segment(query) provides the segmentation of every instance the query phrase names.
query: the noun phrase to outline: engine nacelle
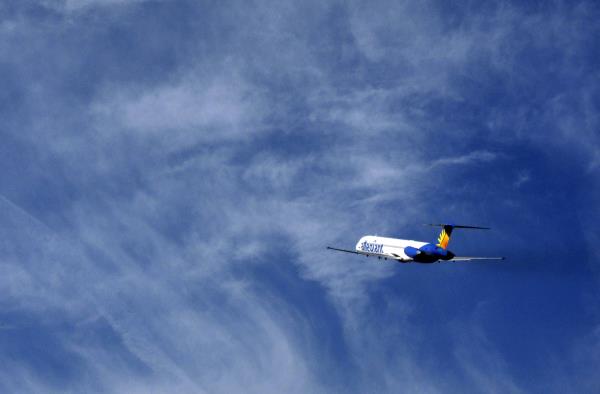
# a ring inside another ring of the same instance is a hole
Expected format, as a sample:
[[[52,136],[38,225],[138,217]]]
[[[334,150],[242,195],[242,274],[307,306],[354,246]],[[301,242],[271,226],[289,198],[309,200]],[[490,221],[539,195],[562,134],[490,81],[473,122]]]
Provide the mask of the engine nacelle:
[[[440,260],[448,260],[452,259],[455,255],[450,251],[446,249],[440,247],[434,244],[427,244],[418,249],[414,247],[408,246],[404,248],[404,253],[415,261],[417,262],[428,263],[434,262]]]
[[[408,246],[404,248],[404,253],[409,257],[414,259],[414,258],[418,256],[421,252],[419,249],[409,246]]]

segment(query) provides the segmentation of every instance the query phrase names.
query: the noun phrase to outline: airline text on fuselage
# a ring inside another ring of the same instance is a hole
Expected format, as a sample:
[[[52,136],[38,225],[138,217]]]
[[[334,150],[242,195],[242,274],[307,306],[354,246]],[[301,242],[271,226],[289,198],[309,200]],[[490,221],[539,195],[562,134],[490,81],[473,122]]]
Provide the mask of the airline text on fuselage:
[[[364,252],[379,253],[383,253],[383,245],[381,244],[369,243],[365,241],[361,243],[361,250],[366,251]]]

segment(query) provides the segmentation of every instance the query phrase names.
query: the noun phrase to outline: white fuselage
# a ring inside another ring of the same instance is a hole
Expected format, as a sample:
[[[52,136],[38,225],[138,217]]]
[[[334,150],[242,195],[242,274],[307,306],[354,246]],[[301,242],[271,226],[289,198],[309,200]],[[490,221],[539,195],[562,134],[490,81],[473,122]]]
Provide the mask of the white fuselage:
[[[362,237],[357,243],[355,249],[359,251],[403,261],[412,261],[413,259],[405,254],[404,249],[409,246],[417,249],[429,243],[418,241],[383,237],[368,235]]]

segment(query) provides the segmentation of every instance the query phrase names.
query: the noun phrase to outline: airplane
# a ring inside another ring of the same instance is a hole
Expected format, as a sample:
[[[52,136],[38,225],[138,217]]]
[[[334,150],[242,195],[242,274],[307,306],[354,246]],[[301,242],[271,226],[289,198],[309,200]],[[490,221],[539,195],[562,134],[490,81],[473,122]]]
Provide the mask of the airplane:
[[[448,224],[425,224],[436,227],[443,227],[436,243],[432,243],[401,239],[381,237],[369,235],[361,237],[357,243],[354,250],[343,249],[327,246],[327,249],[337,251],[368,256],[374,256],[388,260],[395,260],[401,263],[421,263],[426,264],[447,261],[505,260],[505,257],[459,257],[449,250],[447,248],[453,229],[473,229],[490,230],[486,227],[471,226]]]

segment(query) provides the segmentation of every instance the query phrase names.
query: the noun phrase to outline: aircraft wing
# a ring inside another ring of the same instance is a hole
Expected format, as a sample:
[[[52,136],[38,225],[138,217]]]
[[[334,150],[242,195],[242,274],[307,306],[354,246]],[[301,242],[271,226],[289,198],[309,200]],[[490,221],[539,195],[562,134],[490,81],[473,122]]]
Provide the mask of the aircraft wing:
[[[393,256],[386,255],[375,253],[365,252],[361,251],[344,249],[327,246],[327,249],[337,251],[355,254],[369,256],[374,256],[381,257],[386,259],[393,260],[404,261],[401,257],[397,255],[392,253]]]
[[[456,256],[448,261],[469,261],[488,260],[505,260],[505,257],[460,257]]]
[[[327,249],[337,251],[356,254],[361,255],[375,255],[370,253],[353,250],[343,249],[327,246]]]

